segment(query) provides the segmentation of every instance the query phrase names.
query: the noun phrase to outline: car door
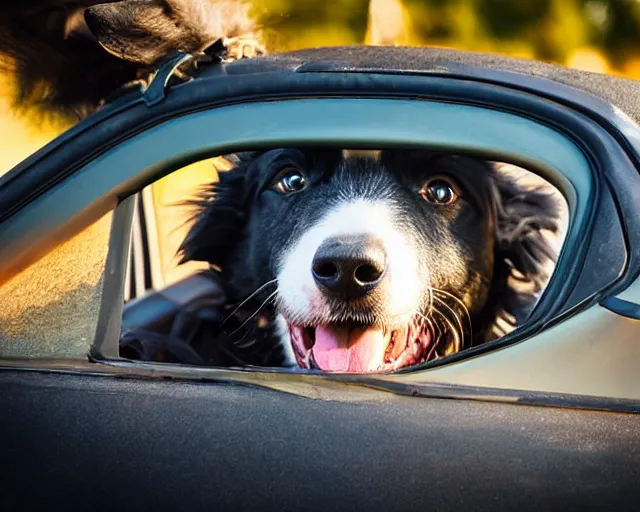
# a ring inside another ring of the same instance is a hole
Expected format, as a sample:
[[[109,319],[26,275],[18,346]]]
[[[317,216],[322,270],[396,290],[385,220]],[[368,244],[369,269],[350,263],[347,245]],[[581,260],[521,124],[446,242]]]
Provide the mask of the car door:
[[[24,301],[21,315],[9,317],[1,332],[0,406],[2,410],[4,509],[70,508],[74,509],[385,510],[541,510],[630,510],[637,509],[640,445],[638,356],[638,219],[637,126],[603,100],[520,73],[517,80],[484,67],[461,68],[454,60],[436,73],[430,66],[441,57],[423,50],[424,71],[402,71],[402,61],[394,49],[378,51],[376,62],[386,62],[384,70],[346,59],[341,51],[236,63],[204,71],[196,81],[165,89],[172,65],[162,69],[147,91],[132,91],[65,134],[5,177],[0,188],[0,302]],[[137,194],[148,185],[183,166],[224,152],[302,144],[357,148],[426,147],[467,152],[530,166],[561,189],[570,207],[568,235],[550,285],[526,325],[496,342],[421,367],[386,376],[320,375],[287,370],[208,368],[131,361],[119,357],[118,343]]]

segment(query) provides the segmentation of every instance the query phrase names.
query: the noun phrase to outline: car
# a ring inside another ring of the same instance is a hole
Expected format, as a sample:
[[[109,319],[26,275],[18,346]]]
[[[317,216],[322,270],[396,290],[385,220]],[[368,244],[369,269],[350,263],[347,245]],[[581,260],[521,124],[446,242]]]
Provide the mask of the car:
[[[194,57],[180,53],[160,67],[149,86],[130,88],[0,178],[0,399],[5,511],[49,507],[73,509],[304,510],[636,510],[640,499],[640,371],[640,142],[638,84],[634,81],[501,56],[436,49],[362,46],[310,49],[200,67],[193,81],[173,80],[175,69]],[[194,295],[221,305],[221,291],[199,281],[199,267],[164,275],[162,239],[150,186],[177,169],[226,153],[299,144],[356,148],[423,147],[464,152],[532,169],[562,192],[570,210],[566,237],[551,280],[526,323],[498,340],[426,364],[383,375],[323,374],[280,369],[217,367],[141,361],[121,356],[122,320],[143,323],[162,312],[171,322]],[[155,301],[127,316],[151,289]]]

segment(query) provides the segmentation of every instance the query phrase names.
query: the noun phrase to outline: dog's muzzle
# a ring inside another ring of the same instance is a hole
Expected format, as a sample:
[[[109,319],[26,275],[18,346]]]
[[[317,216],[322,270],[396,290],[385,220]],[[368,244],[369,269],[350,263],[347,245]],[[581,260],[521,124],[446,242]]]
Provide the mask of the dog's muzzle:
[[[315,284],[329,306],[352,317],[336,323],[332,322],[305,327],[289,325],[294,351],[301,366],[331,371],[366,372],[394,369],[397,362],[417,362],[432,338],[423,329],[420,319],[414,319],[408,324],[396,329],[369,321],[357,321],[358,315],[366,315],[374,319],[377,311],[384,311],[388,300],[388,256],[382,241],[372,234],[362,235],[344,235],[329,237],[320,244],[312,260],[311,271]]]
[[[413,237],[411,229],[388,201],[354,199],[333,207],[326,215],[303,233],[285,254],[278,275],[279,311],[288,325],[291,346],[299,366],[331,372],[346,372],[355,373],[389,371],[426,360],[433,347],[431,330],[421,308],[428,303],[427,278],[420,271],[418,250],[420,246]]]

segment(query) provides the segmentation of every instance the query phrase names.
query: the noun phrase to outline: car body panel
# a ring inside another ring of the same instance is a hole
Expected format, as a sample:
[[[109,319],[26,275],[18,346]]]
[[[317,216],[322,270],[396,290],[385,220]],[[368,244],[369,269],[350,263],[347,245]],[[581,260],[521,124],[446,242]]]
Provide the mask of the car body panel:
[[[585,395],[636,400],[640,406],[640,374],[637,370],[640,359],[640,320],[626,318],[596,304],[578,315],[568,319],[540,333],[531,342],[523,341],[494,351],[489,355],[466,359],[435,369],[398,375],[394,380],[407,384],[434,383],[444,383],[461,385]]]
[[[4,444],[0,460],[6,488],[2,498],[6,510],[33,509],[47,502],[61,509],[124,510],[175,509],[194,510],[462,510],[633,510],[637,504],[640,448],[640,423],[635,415],[456,400],[412,398],[371,390],[350,390],[348,385],[327,390],[322,400],[241,386],[29,373],[0,373],[0,404],[5,418],[0,433],[12,442]]]

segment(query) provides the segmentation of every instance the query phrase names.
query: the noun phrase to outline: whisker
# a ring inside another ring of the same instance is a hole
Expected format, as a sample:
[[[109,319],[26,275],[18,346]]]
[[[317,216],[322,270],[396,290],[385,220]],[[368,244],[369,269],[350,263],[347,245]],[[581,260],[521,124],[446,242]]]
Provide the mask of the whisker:
[[[429,300],[429,311],[433,310],[434,306],[433,301],[434,300],[433,298],[434,294],[433,289],[434,288],[430,287]]]
[[[224,320],[219,327],[222,327],[238,310],[252,298],[270,284],[274,284],[278,279],[274,279],[267,282],[261,286],[257,289],[237,306]]]
[[[247,323],[257,315],[260,311],[277,293],[277,291],[276,291],[271,294],[265,300],[256,310],[252,315],[248,318],[236,329],[230,333],[229,332],[229,336],[234,334],[244,327]]]
[[[430,286],[429,300],[429,304],[427,310],[427,317],[419,311],[416,311],[416,314],[422,318],[430,325],[434,332],[435,339],[438,340],[442,334],[441,329],[437,322],[434,322],[432,318],[429,317],[434,310],[433,299],[433,290]]]
[[[434,291],[442,294],[446,296],[451,298],[458,303],[466,310],[467,310],[466,306],[462,300],[458,297],[449,292],[446,291],[441,289],[436,288],[432,288],[432,291]]]
[[[454,310],[453,308],[440,298],[436,296],[435,299],[450,312],[453,317],[454,318],[459,329],[463,344],[464,342],[464,328],[461,320]]]
[[[434,308],[434,312],[438,313],[449,327],[452,334],[453,334],[456,351],[460,350],[461,343],[460,336],[458,333],[456,326],[454,326],[446,315],[441,311],[437,308]]]
[[[436,341],[437,337],[441,334],[440,332],[440,328],[434,323],[433,319],[428,317],[418,311],[417,310],[416,315],[422,318],[428,325],[432,331],[434,335],[434,342]],[[437,328],[437,333],[436,331]]]
[[[470,339],[473,340],[473,330],[470,313],[467,307],[461,299],[450,293],[440,289],[432,288],[433,291],[441,294],[445,296],[449,297],[457,303],[462,309],[467,319],[470,333]]]
[[[256,338],[254,337],[250,337],[247,339],[249,335],[249,331],[246,331],[242,337],[238,340],[237,341],[233,341],[234,346],[241,349],[245,349],[255,344],[256,342]]]

